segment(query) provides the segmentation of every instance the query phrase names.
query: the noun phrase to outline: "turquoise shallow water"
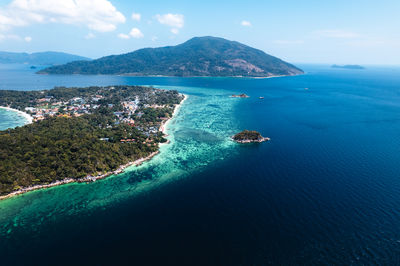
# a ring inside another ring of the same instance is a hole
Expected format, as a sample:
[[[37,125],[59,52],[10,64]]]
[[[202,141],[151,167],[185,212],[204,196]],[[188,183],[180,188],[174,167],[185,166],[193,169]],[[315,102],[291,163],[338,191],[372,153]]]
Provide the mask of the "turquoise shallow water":
[[[18,126],[24,125],[26,123],[26,119],[20,115],[16,112],[0,108],[0,130],[3,130],[9,128],[14,128]]]
[[[345,70],[319,66],[305,65],[306,75],[294,77],[267,79],[193,78],[153,78],[102,76],[37,76],[25,66],[0,66],[0,89],[47,89],[57,85],[74,86],[126,84],[156,85],[162,88],[175,88],[189,96],[176,117],[168,126],[171,143],[161,148],[161,153],[140,167],[129,169],[126,173],[90,184],[72,184],[34,192],[0,202],[0,248],[1,262],[6,265],[59,264],[113,265],[118,264],[167,265],[397,265],[400,260],[400,138],[400,67],[369,67],[365,70]],[[229,136],[242,129],[254,129],[271,138],[270,142],[257,145],[236,145],[229,140]],[[227,96],[244,92],[252,97],[246,99],[234,99]]]
[[[126,173],[88,184],[69,184],[57,187],[30,192],[23,195],[4,200],[0,204],[0,234],[4,236],[11,235],[16,227],[19,231],[24,227],[40,226],[46,217],[52,217],[55,221],[65,215],[79,215],[97,208],[111,208],[120,201],[134,196],[140,193],[148,192],[155,187],[159,187],[168,182],[174,182],[195,172],[218,160],[223,160],[235,153],[234,144],[230,139],[231,135],[238,131],[238,125],[231,117],[234,111],[235,101],[228,97],[232,92],[215,89],[211,92],[201,88],[179,87],[157,86],[164,89],[178,89],[183,93],[191,93],[167,127],[167,131],[170,144],[164,145],[160,148],[160,153],[151,160],[138,167],[127,168]],[[24,121],[12,120],[16,118],[13,114],[9,114],[5,128]]]

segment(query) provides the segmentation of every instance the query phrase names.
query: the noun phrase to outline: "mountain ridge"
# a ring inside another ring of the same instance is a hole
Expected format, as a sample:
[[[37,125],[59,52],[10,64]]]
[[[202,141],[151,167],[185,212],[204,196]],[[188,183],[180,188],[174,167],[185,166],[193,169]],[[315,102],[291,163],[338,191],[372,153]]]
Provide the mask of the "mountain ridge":
[[[180,76],[184,77],[193,76],[230,76],[263,77],[294,75],[303,74],[302,70],[276,57],[269,55],[262,51],[240,43],[235,41],[230,41],[222,38],[208,36],[204,37],[195,37],[181,44],[174,46],[168,46],[156,48],[143,48],[132,52],[119,55],[112,55],[89,61],[77,61],[58,66],[50,67],[37,72],[40,74],[98,74],[148,76]]]
[[[36,65],[56,65],[63,64],[74,61],[79,60],[91,60],[90,58],[62,52],[47,51],[43,52],[30,53],[22,52],[21,53],[13,52],[0,51],[0,63],[6,63],[4,64],[13,63],[24,63]]]

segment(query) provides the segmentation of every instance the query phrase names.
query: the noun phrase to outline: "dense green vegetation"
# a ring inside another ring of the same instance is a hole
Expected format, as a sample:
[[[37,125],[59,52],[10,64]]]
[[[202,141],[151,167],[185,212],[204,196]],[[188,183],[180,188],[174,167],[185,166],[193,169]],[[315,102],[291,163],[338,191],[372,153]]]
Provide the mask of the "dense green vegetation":
[[[63,87],[57,87],[51,90],[37,91],[24,91],[0,90],[0,106],[7,106],[24,111],[24,108],[35,105],[37,99],[47,97],[52,97],[57,100],[62,101],[66,101],[72,98],[77,97],[85,98],[100,92],[100,94],[106,98],[99,101],[100,104],[117,104],[133,95],[137,96],[141,98],[141,105],[148,104],[165,104],[172,105],[177,104],[182,100],[177,91],[173,90],[168,91],[162,90],[156,90],[150,87],[136,86],[112,86],[101,88],[95,86],[91,87],[82,88],[76,87],[67,88]]]
[[[171,116],[175,105],[181,102],[184,97],[174,90],[170,91],[138,86],[112,86],[106,87],[72,88],[57,88],[46,91],[0,91],[0,105],[8,105],[21,110],[36,103],[39,99],[52,96],[51,101],[64,101],[68,103],[71,98],[80,97],[87,100],[85,106],[95,96],[102,95],[101,99],[96,102],[97,108],[86,114],[77,117],[73,116],[65,117],[57,115],[22,127],[0,131],[0,195],[6,194],[24,187],[49,183],[67,178],[79,179],[91,175],[96,175],[114,170],[124,164],[147,156],[151,153],[158,150],[158,143],[167,141],[159,130],[161,122]],[[127,114],[127,110],[122,107],[121,102],[137,99],[138,104],[137,110]],[[128,114],[135,120],[135,125],[123,121]]]
[[[26,126],[7,131],[0,132],[0,193],[2,194],[10,192],[19,188],[37,184],[48,183],[66,178],[82,178],[89,174],[95,174],[99,172],[105,172],[116,169],[120,165],[147,155],[156,150],[157,146],[148,146],[141,143],[147,138],[136,129],[123,124],[111,129],[102,129],[97,126],[98,122],[104,121],[104,117],[98,117],[94,115],[87,116],[70,118],[51,118]],[[137,142],[130,144],[121,144],[119,138],[135,138]],[[98,140],[102,137],[109,137],[110,141]]]
[[[141,110],[142,114],[138,119],[137,117],[137,121],[143,123],[155,123],[159,121],[163,118],[166,117],[170,117],[172,114],[172,109],[170,108],[145,108]]]
[[[142,49],[126,54],[109,56],[91,61],[82,61],[72,62],[64,65],[51,67],[38,72],[45,74],[119,74],[142,75],[191,76],[260,76],[265,77],[275,75],[294,75],[303,73],[303,71],[290,64],[283,61],[264,52],[236,42],[226,40],[221,38],[209,37],[196,37],[180,45],[158,48],[150,48]]]
[[[243,130],[245,131],[240,132],[233,136],[233,139],[236,141],[244,141],[248,140],[253,141],[261,140],[263,138],[259,132],[255,131]]]
[[[29,54],[25,53],[1,52],[0,50],[0,63],[24,63],[38,65],[57,65],[79,60],[89,60],[91,59],[79,56],[70,54],[58,52],[42,52]]]

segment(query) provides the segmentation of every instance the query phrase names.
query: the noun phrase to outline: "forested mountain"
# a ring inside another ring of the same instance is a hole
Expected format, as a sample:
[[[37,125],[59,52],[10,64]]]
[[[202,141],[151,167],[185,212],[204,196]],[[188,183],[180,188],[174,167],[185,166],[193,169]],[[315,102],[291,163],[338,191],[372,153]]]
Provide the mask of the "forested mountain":
[[[47,68],[38,72],[42,74],[119,74],[143,76],[155,75],[176,76],[236,76],[265,77],[281,75],[292,75],[303,74],[302,70],[273,56],[269,55],[262,51],[237,42],[215,37],[196,37],[180,45],[157,48],[147,48],[138,50],[127,54],[107,56],[93,61],[77,61],[62,65]]]

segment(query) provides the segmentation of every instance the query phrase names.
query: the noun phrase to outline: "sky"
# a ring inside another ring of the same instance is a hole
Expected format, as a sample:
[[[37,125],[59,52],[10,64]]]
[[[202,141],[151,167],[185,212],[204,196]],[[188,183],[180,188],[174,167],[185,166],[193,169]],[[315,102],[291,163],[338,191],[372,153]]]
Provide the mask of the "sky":
[[[292,63],[363,64],[388,65],[400,65],[400,0],[336,0],[332,1],[316,0],[269,0],[259,1],[213,0],[191,1],[171,0],[167,1],[153,0],[142,1],[108,0],[0,0],[0,51],[21,52],[59,51],[95,58],[108,55],[126,53],[142,48],[175,45],[197,36],[216,36],[241,42]]]

